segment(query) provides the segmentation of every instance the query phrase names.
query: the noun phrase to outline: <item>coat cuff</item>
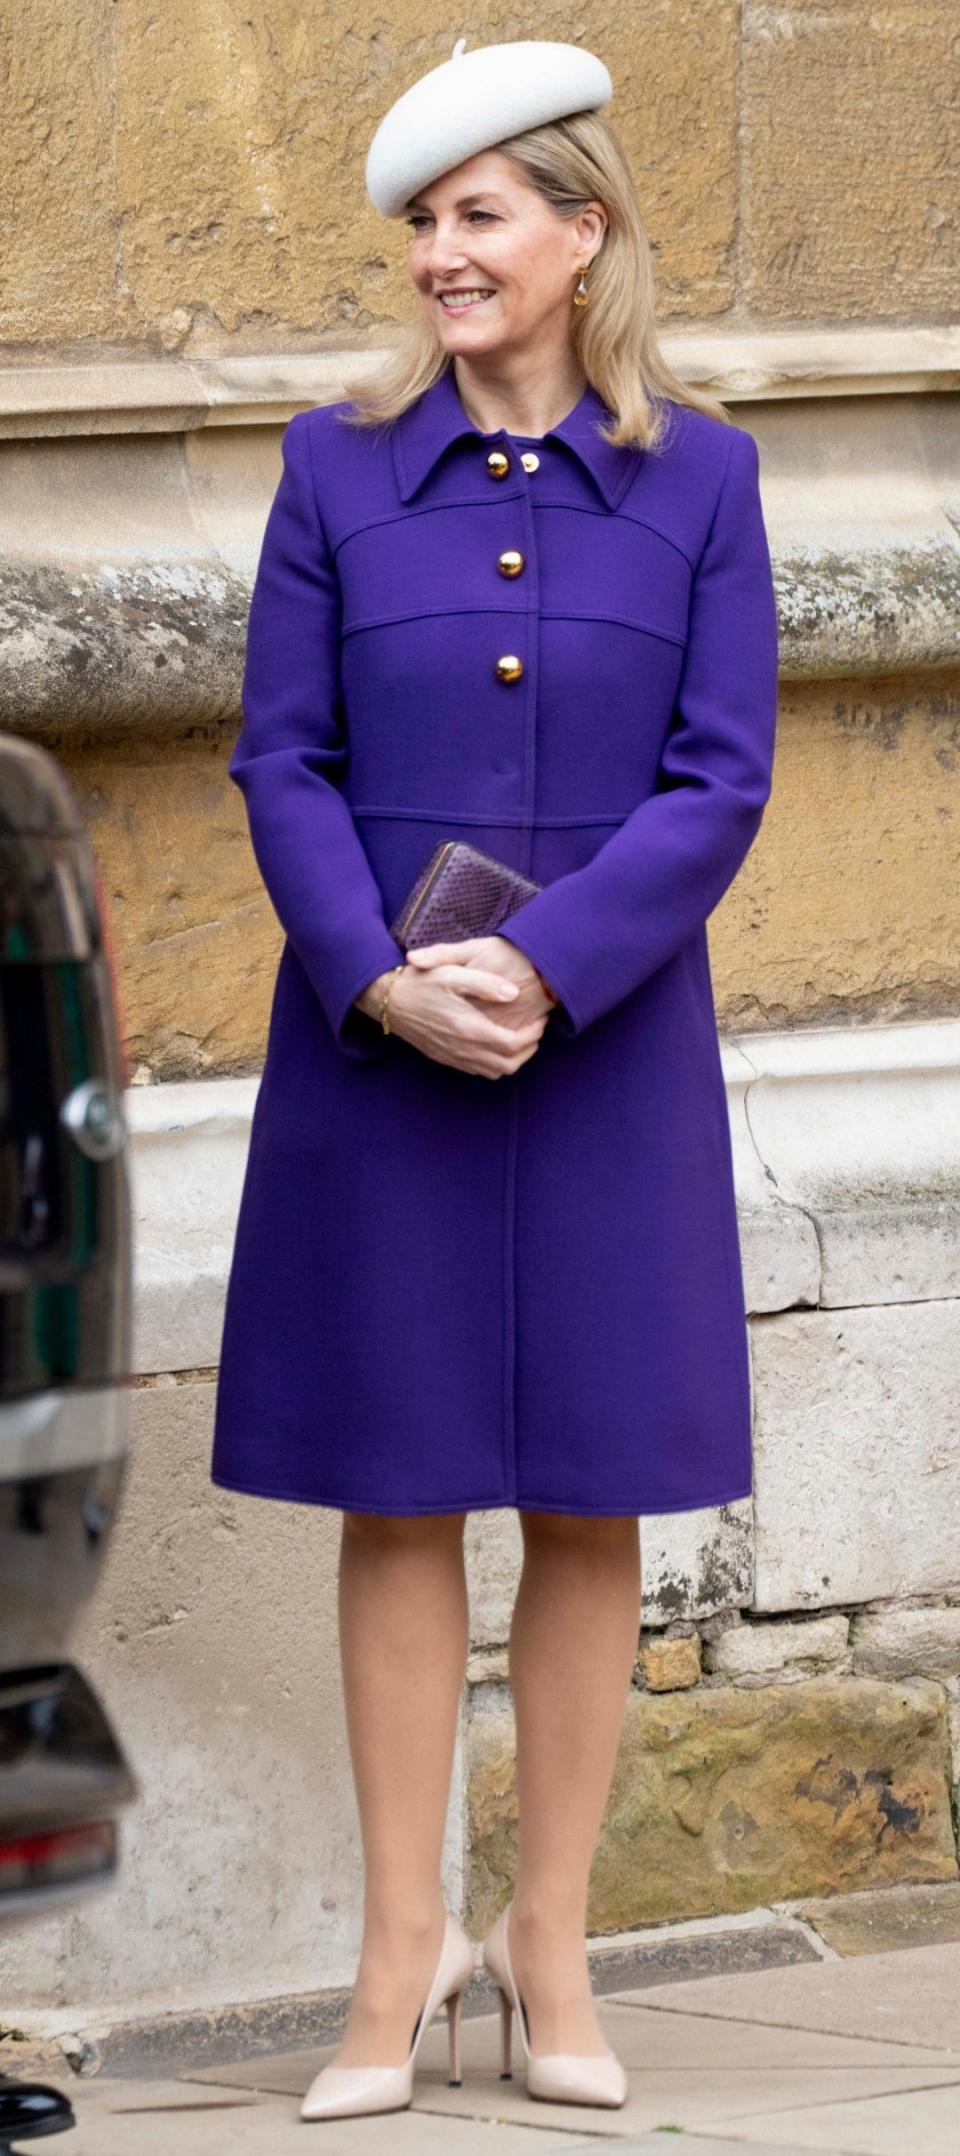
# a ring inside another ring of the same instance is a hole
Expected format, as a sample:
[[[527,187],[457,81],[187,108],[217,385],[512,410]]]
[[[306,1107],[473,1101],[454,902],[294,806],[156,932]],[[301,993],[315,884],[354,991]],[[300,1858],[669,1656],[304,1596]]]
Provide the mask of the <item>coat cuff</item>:
[[[549,947],[549,938],[539,934],[535,924],[528,924],[520,918],[526,907],[517,910],[496,933],[523,951],[559,1002],[551,1008],[548,1022],[553,1028],[571,1037],[580,1031],[583,1023],[571,998],[571,993],[564,985],[560,966],[555,963],[553,954]]]
[[[355,999],[369,983],[379,975],[404,962],[406,954],[386,932],[382,950],[371,954],[359,973],[347,974],[345,967],[337,977],[325,979],[322,1001],[336,1042],[342,1051],[356,1059],[375,1060],[384,1056],[388,1040],[377,1019],[356,1007]]]

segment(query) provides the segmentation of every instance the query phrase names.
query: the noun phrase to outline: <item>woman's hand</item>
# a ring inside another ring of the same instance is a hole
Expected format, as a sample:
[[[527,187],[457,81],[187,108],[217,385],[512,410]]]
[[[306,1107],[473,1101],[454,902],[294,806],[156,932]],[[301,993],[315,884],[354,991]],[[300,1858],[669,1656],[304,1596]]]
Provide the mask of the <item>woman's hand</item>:
[[[408,961],[418,967],[434,967],[452,962],[480,968],[515,983],[520,991],[509,1011],[504,1013],[504,1023],[514,1027],[524,1027],[533,1016],[547,1018],[557,999],[525,954],[505,936],[495,934],[421,947],[408,952]]]
[[[467,943],[431,946],[408,954],[404,970],[394,977],[388,1005],[389,1029],[438,1062],[493,1079],[512,1074],[536,1052],[551,1006],[536,976],[519,950],[495,937],[472,939]],[[389,973],[376,978],[356,1000],[359,1007],[376,1017]],[[486,952],[489,962],[484,964],[477,954]],[[530,981],[537,985],[535,997],[530,992]]]

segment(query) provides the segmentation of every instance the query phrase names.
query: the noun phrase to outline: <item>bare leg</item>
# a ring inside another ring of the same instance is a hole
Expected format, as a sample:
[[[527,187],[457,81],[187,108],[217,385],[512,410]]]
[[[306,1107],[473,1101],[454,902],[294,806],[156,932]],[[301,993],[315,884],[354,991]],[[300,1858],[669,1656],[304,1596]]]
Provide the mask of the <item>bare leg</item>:
[[[519,1821],[517,1870],[509,1923],[511,1961],[528,2016],[530,2049],[539,2052],[599,2053],[607,2050],[591,1995],[585,1936],[589,1873],[607,1801],[638,1644],[640,1617],[640,1553],[637,1517],[591,1517],[522,1511],[525,1556],[510,1633],[510,1673],[516,1720]]]
[[[331,2064],[399,2064],[407,2057],[415,2024],[440,1954],[445,1916],[441,1879],[442,1847],[460,1699],[470,1636],[463,1554],[464,1514],[401,1517],[344,1513],[339,1572],[339,1631],[348,1739],[359,1810],[364,1858],[364,1931],[356,1981],[341,2043]]]

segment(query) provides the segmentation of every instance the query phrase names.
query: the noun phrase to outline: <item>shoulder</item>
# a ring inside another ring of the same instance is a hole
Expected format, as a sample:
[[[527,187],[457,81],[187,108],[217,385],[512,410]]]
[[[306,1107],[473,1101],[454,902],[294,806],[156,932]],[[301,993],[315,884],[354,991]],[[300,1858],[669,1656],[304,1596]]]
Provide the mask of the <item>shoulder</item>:
[[[758,454],[754,436],[736,424],[670,398],[660,400],[667,420],[657,449],[641,460],[646,468],[641,484],[648,499],[664,517],[670,517],[693,557],[697,557],[722,503],[730,505],[731,514],[751,503],[757,492]]]
[[[286,435],[296,428],[312,460],[317,477],[328,473],[334,485],[340,475],[354,480],[391,459],[391,431],[388,422],[369,423],[358,420],[353,401],[345,398],[309,408],[297,414],[287,424]]]
[[[382,451],[389,438],[389,429],[383,424],[362,423],[357,418],[353,401],[345,398],[311,407],[295,415],[288,425],[288,429],[298,427],[317,461],[333,458],[341,460],[373,454],[377,448]]]
[[[345,537],[367,524],[397,512],[395,465],[389,423],[358,422],[354,401],[344,398],[300,411],[287,422],[283,437],[283,456],[310,474],[317,511],[335,552]]]
[[[306,427],[313,434],[333,431],[340,428],[346,416],[354,411],[354,407],[350,399],[341,399],[309,407],[295,415],[295,419]]]
[[[756,439],[735,421],[722,419],[671,398],[660,400],[666,415],[666,423],[659,452],[680,467],[699,470],[704,480],[715,479],[719,486],[728,471],[747,466],[756,455]]]

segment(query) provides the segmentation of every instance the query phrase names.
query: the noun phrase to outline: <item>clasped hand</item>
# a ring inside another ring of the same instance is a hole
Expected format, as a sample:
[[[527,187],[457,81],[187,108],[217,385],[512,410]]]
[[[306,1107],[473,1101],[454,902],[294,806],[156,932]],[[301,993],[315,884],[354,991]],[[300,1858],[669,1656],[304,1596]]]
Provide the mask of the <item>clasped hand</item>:
[[[490,935],[409,950],[404,971],[397,975],[389,999],[390,1029],[439,1062],[494,1079],[518,1070],[536,1051],[553,1005],[538,974],[518,947],[502,936]]]

